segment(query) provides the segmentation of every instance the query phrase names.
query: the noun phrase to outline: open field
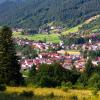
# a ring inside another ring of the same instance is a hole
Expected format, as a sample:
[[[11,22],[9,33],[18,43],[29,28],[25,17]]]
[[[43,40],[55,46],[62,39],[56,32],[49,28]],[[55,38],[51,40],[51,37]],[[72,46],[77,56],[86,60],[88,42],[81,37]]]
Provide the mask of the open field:
[[[67,35],[65,34],[71,33],[78,32],[80,26],[81,28],[82,24],[81,24],[79,25],[78,25],[67,30],[62,33],[62,34]]]
[[[7,87],[7,89],[5,93],[8,94],[12,94],[11,96],[7,97],[8,96],[0,93],[0,100],[23,100],[21,99],[26,100],[100,100],[100,93],[97,94],[99,95],[94,95],[92,94],[92,90],[67,90],[65,91],[64,89],[60,89],[54,88],[56,89],[52,88],[40,88],[24,87]],[[33,92],[35,95],[31,98],[16,96],[15,97],[14,93],[19,93],[19,94],[23,91],[33,91]],[[51,92],[52,93],[55,95],[52,97],[50,97]],[[77,98],[79,99],[74,99]]]
[[[19,32],[14,32],[13,35],[14,37],[25,38],[29,39],[30,40],[37,40],[38,41],[39,40],[51,42],[55,43],[59,43],[60,41],[59,37],[60,35],[59,34],[55,34],[53,31],[52,34],[42,34],[28,35],[21,35],[21,33]],[[69,33],[77,32],[79,27],[81,27],[81,23],[80,25],[78,25],[74,27],[67,30],[65,30],[61,33],[64,35],[68,34]]]
[[[66,50],[67,53],[71,55],[80,55],[80,52],[77,50]]]
[[[28,35],[22,35],[19,33],[13,33],[14,38],[15,37],[24,38],[25,39],[26,38],[30,40],[34,40],[38,41],[39,40],[51,42],[55,43],[59,43],[60,42],[59,35],[57,34],[48,34],[50,35],[46,34],[42,34]]]

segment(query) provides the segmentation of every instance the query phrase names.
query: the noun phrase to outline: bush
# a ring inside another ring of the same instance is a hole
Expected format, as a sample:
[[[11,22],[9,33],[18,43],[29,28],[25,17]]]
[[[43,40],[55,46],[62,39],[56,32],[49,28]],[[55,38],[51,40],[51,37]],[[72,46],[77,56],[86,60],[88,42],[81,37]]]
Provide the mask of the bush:
[[[54,93],[52,91],[49,95],[48,93],[48,97],[49,97],[53,98],[54,97]]]
[[[93,95],[97,95],[98,91],[97,89],[95,90],[93,90],[92,93]]]
[[[70,82],[62,82],[61,85],[62,88],[72,88],[72,83]]]
[[[70,100],[78,100],[78,97],[76,96],[72,96],[71,95]]]
[[[21,96],[30,97],[34,96],[34,95],[33,91],[24,91],[19,95]]]
[[[14,97],[18,96],[18,92],[14,92],[10,95]]]
[[[85,86],[81,83],[78,83],[74,85],[73,84],[72,89],[85,89],[87,87],[83,87]]]
[[[61,89],[65,92],[68,92],[69,88],[68,87],[64,87]]]
[[[90,88],[91,87],[95,88],[99,90],[100,90],[100,75],[98,73],[94,73],[96,74],[93,74],[90,78],[88,82]]]
[[[6,90],[6,86],[4,84],[0,84],[0,91],[5,91]]]

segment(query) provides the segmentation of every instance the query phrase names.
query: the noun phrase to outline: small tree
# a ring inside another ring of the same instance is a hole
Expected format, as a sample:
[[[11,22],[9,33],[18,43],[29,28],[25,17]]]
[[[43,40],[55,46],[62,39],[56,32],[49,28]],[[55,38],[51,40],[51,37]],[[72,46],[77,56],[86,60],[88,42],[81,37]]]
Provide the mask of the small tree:
[[[88,82],[89,86],[92,87],[97,88],[95,89],[100,90],[100,75],[96,73],[94,75],[93,73],[93,77],[92,75]]]
[[[93,66],[91,58],[90,60],[89,58],[85,66],[85,73],[87,76],[88,77],[92,75],[90,74],[92,74],[94,70],[94,66]]]

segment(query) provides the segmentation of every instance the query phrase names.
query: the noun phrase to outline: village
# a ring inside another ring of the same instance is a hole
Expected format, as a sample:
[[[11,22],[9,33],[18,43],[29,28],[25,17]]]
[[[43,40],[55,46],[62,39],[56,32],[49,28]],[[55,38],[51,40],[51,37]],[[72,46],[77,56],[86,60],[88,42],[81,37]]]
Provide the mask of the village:
[[[84,71],[86,62],[88,58],[87,56],[86,59],[82,53],[82,52],[86,50],[89,51],[99,51],[100,49],[100,41],[96,41],[94,42],[93,40],[93,43],[91,38],[88,42],[89,43],[78,44],[66,45],[61,41],[59,44],[47,42],[39,41],[34,41],[26,39],[14,38],[14,42],[19,46],[23,46],[27,45],[31,47],[33,51],[34,50],[37,50],[38,52],[36,57],[32,59],[28,58],[25,58],[25,57],[21,55],[21,51],[19,54],[18,52],[18,57],[19,55],[21,57],[20,61],[21,67],[22,70],[26,70],[31,68],[34,64],[35,65],[37,70],[39,69],[39,65],[44,64],[51,64],[55,62],[59,62],[62,66],[63,67],[66,69],[70,70],[74,67],[78,70],[82,72]],[[92,60],[93,65],[98,66],[96,65],[100,64],[100,58],[98,55],[96,58]]]

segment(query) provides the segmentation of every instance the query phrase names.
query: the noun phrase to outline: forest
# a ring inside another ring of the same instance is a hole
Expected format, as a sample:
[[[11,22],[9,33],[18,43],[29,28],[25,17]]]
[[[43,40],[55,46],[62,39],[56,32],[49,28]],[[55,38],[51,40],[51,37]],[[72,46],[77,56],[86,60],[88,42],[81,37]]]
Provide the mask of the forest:
[[[12,27],[27,28],[37,29],[41,26],[48,23],[55,22],[59,24],[63,25],[67,27],[72,27],[78,24],[83,22],[86,19],[90,18],[92,16],[96,15],[100,13],[100,0],[27,0],[2,0],[0,6],[0,25],[8,25]]]

